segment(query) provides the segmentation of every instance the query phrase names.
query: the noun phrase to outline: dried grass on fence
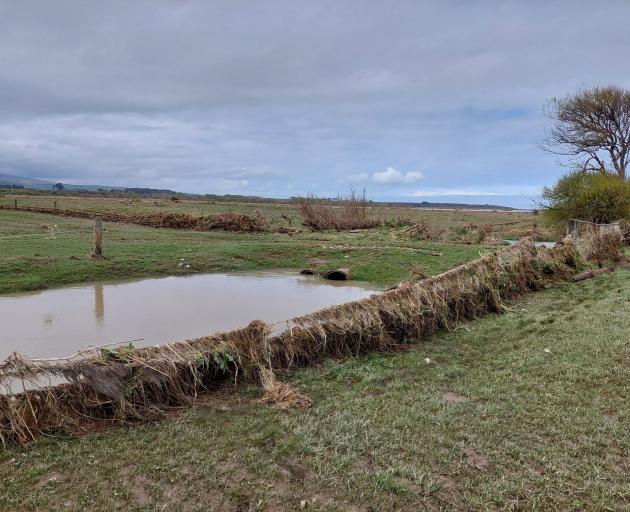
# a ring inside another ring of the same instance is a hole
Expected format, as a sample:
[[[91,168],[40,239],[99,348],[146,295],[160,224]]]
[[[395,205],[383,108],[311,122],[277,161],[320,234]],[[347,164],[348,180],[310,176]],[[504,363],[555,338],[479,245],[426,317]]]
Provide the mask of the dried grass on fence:
[[[529,239],[515,245],[422,281],[403,284],[396,289],[299,317],[275,327],[256,320],[243,329],[159,347],[111,350],[62,361],[33,361],[14,355],[0,365],[0,385],[9,386],[26,382],[40,384],[50,377],[65,379],[67,384],[0,395],[0,436],[3,442],[29,442],[44,433],[59,431],[78,432],[102,424],[134,422],[159,417],[166,408],[187,403],[199,393],[226,379],[243,379],[263,385],[266,391],[264,400],[309,406],[309,399],[275,380],[275,372],[311,365],[330,357],[347,357],[374,351],[396,350],[427,338],[437,331],[490,312],[502,312],[504,301],[530,290],[540,289],[550,282],[568,276],[577,265],[578,255],[572,242],[559,243],[554,249],[536,249]]]

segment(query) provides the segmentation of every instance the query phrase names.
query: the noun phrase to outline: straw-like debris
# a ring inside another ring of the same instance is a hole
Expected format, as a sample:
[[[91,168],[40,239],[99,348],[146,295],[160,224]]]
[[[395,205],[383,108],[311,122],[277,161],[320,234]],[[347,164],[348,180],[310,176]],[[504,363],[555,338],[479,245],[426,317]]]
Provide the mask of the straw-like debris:
[[[599,231],[585,234],[577,241],[578,249],[583,259],[588,261],[605,262],[609,261],[618,262],[624,257],[621,248],[624,239],[621,231]]]
[[[499,252],[489,254],[439,275],[416,282],[405,283],[395,289],[360,300],[325,309],[272,326],[256,320],[243,329],[163,346],[134,349],[110,349],[65,360],[38,361],[26,359],[15,354],[0,364],[0,384],[6,392],[0,396],[0,438],[5,443],[26,443],[49,431],[79,432],[96,424],[126,423],[159,417],[166,408],[187,403],[199,393],[212,388],[222,381],[243,379],[263,385],[266,393],[262,400],[283,404],[309,405],[309,398],[275,379],[275,372],[311,365],[331,357],[348,357],[374,351],[392,351],[425,340],[438,330],[451,328],[459,322],[504,309],[504,302],[525,292],[542,288],[555,280],[570,277],[580,260],[575,245],[569,241],[561,242],[552,249],[536,249],[531,241],[527,239]],[[64,380],[62,384],[41,387],[50,379]]]
[[[424,241],[436,239],[440,233],[440,230],[432,226],[432,224],[426,219],[421,219],[420,221],[408,227],[402,231],[402,234],[407,237],[416,240],[420,240]]]
[[[296,388],[289,384],[278,380],[274,372],[269,369],[265,369],[261,374],[261,381],[264,391],[263,397],[260,400],[261,403],[274,404],[282,408],[294,407],[303,408],[310,408],[313,403],[311,398],[299,392]]]

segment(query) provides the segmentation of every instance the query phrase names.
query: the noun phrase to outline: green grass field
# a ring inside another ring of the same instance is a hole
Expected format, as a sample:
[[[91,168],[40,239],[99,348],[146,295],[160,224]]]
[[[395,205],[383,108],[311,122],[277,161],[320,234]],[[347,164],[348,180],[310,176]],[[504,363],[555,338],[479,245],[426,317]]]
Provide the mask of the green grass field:
[[[258,387],[230,387],[199,398],[193,407],[176,410],[164,421],[86,434],[78,438],[48,437],[22,448],[8,447],[0,452],[0,510],[284,511],[289,510],[361,511],[420,510],[628,510],[630,506],[630,418],[628,384],[630,380],[630,270],[624,269],[595,279],[535,293],[509,306],[509,312],[461,325],[407,351],[335,362],[283,376],[315,401],[311,410],[284,410],[256,402],[262,393]],[[427,218],[445,234],[436,242],[410,240],[394,226],[365,231],[286,234],[205,233],[109,223],[105,224],[105,260],[91,259],[92,221],[7,210],[0,211],[0,294],[87,281],[174,274],[283,268],[297,270],[319,264],[322,268],[351,267],[354,278],[385,287],[418,273],[435,274],[496,248],[453,242],[451,235],[472,224],[495,223],[497,235],[514,239],[534,228],[535,216],[527,213],[402,211],[383,215]],[[193,204],[63,198],[63,207],[100,211],[105,207],[145,213],[155,208],[201,214],[230,210],[250,213],[261,207],[270,221],[280,223],[287,208],[295,226],[300,220],[294,205],[231,205]],[[441,257],[414,252],[417,247],[442,252]],[[28,197],[29,201],[50,201],[50,197]]]
[[[233,389],[200,398],[194,407],[181,409],[162,422],[94,433],[82,437],[42,439],[25,448],[10,448],[0,454],[0,510],[142,510],[146,511],[267,510],[386,511],[395,510],[627,510],[630,506],[630,418],[628,384],[630,380],[630,315],[630,271],[622,270],[592,280],[535,293],[510,306],[509,312],[465,324],[401,353],[372,355],[345,361],[330,361],[322,366],[285,376],[315,400],[310,410],[284,410],[255,403],[261,392],[257,388]]]
[[[90,257],[92,246],[92,221],[24,212],[0,211],[0,293],[39,289],[63,284],[98,280],[204,272],[217,272],[281,268],[298,270],[313,266],[313,258],[323,268],[350,267],[355,279],[387,286],[411,277],[415,269],[430,275],[479,256],[482,246],[420,242],[402,238],[398,230],[385,228],[357,233],[311,233],[306,231],[294,236],[276,233],[249,234],[226,232],[198,232],[183,230],[157,229],[118,223],[105,223],[104,260],[95,260]],[[414,248],[432,249],[444,255],[435,256],[413,252]],[[183,257],[186,265],[180,266]],[[55,225],[53,239],[51,231]]]

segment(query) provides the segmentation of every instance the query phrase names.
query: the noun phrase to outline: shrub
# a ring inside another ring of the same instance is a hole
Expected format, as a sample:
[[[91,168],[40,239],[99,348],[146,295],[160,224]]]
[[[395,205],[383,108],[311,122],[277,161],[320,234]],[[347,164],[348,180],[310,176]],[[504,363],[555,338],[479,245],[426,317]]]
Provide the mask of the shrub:
[[[573,172],[564,176],[552,187],[545,187],[543,194],[545,204],[544,216],[552,222],[565,222],[569,219],[573,218],[598,223],[608,223],[630,217],[630,181],[616,176],[598,173]]]
[[[304,224],[314,230],[325,230],[332,229],[341,230],[373,228],[380,225],[380,221],[372,216],[369,206],[369,202],[366,197],[365,192],[361,194],[351,191],[346,197],[342,197],[332,200],[318,198],[312,195],[299,199],[300,210],[304,220]]]

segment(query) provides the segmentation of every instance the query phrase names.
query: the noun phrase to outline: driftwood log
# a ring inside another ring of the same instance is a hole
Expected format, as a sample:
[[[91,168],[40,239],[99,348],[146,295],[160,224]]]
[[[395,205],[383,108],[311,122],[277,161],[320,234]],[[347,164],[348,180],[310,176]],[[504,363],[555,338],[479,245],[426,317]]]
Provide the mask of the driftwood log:
[[[573,282],[577,282],[589,279],[594,277],[597,275],[611,272],[614,270],[608,267],[599,268],[591,270],[577,274],[573,276]]]

